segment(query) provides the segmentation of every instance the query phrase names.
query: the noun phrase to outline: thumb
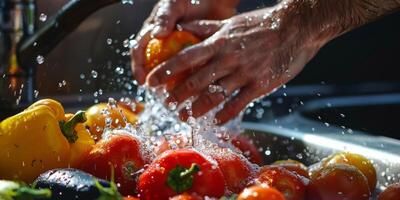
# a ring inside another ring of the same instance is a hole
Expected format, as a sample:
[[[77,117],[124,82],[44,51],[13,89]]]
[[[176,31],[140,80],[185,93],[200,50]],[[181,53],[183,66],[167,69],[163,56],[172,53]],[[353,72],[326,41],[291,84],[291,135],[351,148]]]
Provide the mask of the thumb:
[[[178,26],[183,29],[183,30],[188,31],[204,39],[209,37],[219,30],[222,26],[222,21],[214,20],[197,20],[193,21],[185,23],[180,23]]]

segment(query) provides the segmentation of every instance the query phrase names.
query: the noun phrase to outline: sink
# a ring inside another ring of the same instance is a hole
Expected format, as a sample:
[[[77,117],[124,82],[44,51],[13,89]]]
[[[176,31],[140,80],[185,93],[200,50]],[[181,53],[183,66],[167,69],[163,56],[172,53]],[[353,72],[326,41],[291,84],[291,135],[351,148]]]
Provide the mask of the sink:
[[[302,117],[316,121],[336,126],[349,128],[371,134],[387,136],[393,138],[400,139],[400,127],[398,126],[400,113],[400,93],[395,94],[370,95],[358,96],[352,96],[322,99],[308,102],[299,112]]]

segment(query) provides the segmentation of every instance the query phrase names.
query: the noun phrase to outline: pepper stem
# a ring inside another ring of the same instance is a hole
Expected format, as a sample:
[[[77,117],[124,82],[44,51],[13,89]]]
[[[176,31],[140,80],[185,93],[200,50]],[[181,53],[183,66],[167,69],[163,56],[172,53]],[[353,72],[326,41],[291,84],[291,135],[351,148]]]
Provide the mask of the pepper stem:
[[[194,174],[200,171],[200,167],[196,164],[192,163],[191,167],[188,169],[178,165],[178,166],[170,171],[168,175],[167,184],[170,188],[172,188],[175,192],[180,193],[185,191],[191,188],[193,183]]]
[[[70,143],[74,143],[78,138],[78,136],[75,130],[75,126],[80,123],[84,123],[87,120],[85,115],[85,111],[78,111],[72,118],[67,121],[66,122],[62,121],[59,122],[60,126],[60,128],[63,134],[67,139]]]
[[[28,187],[21,187],[16,190],[14,196],[13,194],[13,199],[18,200],[37,199],[49,199],[51,196],[51,190],[47,189],[35,189]]]
[[[99,191],[100,195],[97,199],[98,200],[121,200],[123,199],[121,195],[118,191],[117,185],[116,184],[114,180],[114,168],[112,164],[111,167],[111,178],[110,187],[105,187],[100,184],[98,180],[95,180],[95,185]]]
[[[200,171],[200,169],[198,165],[193,163],[190,168],[180,174],[181,179],[182,178],[186,178],[190,176],[191,176],[199,171]]]

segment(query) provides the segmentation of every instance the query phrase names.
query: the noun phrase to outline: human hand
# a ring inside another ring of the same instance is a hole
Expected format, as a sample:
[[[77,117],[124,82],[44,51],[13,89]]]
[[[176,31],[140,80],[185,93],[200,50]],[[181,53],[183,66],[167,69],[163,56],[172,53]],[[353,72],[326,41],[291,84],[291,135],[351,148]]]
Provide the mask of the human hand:
[[[304,66],[317,52],[324,42],[313,42],[309,40],[306,33],[301,32],[301,26],[297,19],[286,17],[285,12],[281,12],[280,9],[265,9],[239,15],[223,21],[208,21],[202,20],[189,23],[181,24],[182,28],[201,36],[210,36],[202,42],[183,50],[174,57],[164,62],[151,71],[147,78],[148,86],[156,86],[164,84],[183,72],[192,69],[198,70],[171,91],[166,101],[181,103],[190,97],[197,97],[192,105],[190,114],[194,117],[201,116],[231,96],[234,91],[239,90],[238,94],[229,99],[225,104],[223,109],[216,114],[218,123],[223,124],[237,115],[253,100],[269,93],[281,85],[286,83],[301,71]],[[181,110],[180,115],[184,121],[189,117],[187,110]],[[218,88],[223,88],[219,91],[212,91],[209,87]]]
[[[144,66],[144,50],[149,41],[153,36],[158,38],[168,36],[176,27],[176,23],[186,21],[198,19],[224,19],[230,17],[235,14],[235,6],[238,4],[239,0],[221,0],[217,1],[213,0],[198,0],[194,1],[186,0],[161,0],[156,5],[140,31],[137,36],[131,50],[131,60],[132,70],[135,77],[140,84],[144,83],[146,76],[149,72]]]

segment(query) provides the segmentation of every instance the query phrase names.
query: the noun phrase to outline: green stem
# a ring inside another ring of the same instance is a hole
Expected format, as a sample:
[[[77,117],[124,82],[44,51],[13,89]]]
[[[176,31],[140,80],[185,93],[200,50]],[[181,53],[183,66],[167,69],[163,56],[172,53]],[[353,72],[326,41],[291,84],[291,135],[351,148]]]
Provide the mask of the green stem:
[[[196,164],[193,163],[190,168],[180,174],[180,177],[183,179],[189,177],[193,175],[199,171],[200,171],[200,167]]]
[[[49,199],[51,196],[51,190],[47,189],[34,189],[27,187],[19,187],[15,192],[15,196],[14,194],[13,199],[18,200],[25,200],[42,199]]]
[[[200,167],[196,164],[192,163],[191,167],[188,169],[178,165],[168,173],[167,185],[176,192],[179,193],[183,192],[191,188],[193,183],[194,174],[200,171]]]
[[[70,143],[74,143],[78,138],[78,136],[75,130],[75,127],[77,124],[86,122],[87,118],[86,120],[85,112],[83,111],[78,111],[72,118],[65,122],[63,121],[60,122],[60,128],[62,132],[67,139]]]

